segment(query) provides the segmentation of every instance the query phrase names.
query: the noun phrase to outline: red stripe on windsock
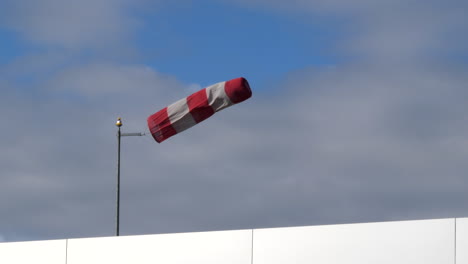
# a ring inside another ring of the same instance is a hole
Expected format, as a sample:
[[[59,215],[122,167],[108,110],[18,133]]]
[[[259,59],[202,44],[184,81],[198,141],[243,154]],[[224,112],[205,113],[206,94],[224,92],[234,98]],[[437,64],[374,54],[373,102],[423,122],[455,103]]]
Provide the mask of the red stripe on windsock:
[[[159,143],[178,133],[183,131],[213,115],[214,113],[232,105],[239,103],[251,97],[252,93],[249,85],[246,79],[242,78],[238,78],[225,82],[223,82],[210,86],[174,103],[154,114],[150,116],[147,120],[150,131],[154,139]]]
[[[154,139],[159,143],[176,134],[177,134],[176,130],[172,127],[170,120],[168,116],[167,107],[165,108],[150,116],[149,116],[147,120],[150,131]]]
[[[187,97],[187,102],[189,109],[190,113],[197,124],[204,120],[211,116],[215,113],[212,107],[209,105],[206,90],[206,88],[205,88]]]
[[[225,85],[225,91],[231,102],[235,104],[242,102],[251,97],[252,93],[248,82],[245,78],[241,77],[226,82]]]

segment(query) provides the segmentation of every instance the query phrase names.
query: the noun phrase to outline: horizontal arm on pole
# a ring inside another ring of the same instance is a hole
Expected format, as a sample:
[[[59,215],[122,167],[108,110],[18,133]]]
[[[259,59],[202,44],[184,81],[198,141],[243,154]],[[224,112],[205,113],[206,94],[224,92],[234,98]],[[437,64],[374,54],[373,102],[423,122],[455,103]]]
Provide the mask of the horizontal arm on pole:
[[[143,133],[121,133],[121,135],[122,137],[127,136],[144,136],[147,134]]]

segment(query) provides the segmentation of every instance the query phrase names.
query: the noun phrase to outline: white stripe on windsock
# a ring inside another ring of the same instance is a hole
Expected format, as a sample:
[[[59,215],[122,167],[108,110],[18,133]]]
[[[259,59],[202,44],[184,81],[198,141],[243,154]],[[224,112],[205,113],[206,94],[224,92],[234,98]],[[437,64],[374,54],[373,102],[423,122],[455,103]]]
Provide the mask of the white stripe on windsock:
[[[217,112],[232,105],[233,104],[227,95],[224,88],[225,88],[225,83],[227,82],[223,82],[210,86],[206,88],[206,92],[208,100],[208,104],[212,107],[215,112]]]
[[[167,112],[170,122],[177,133],[179,133],[183,131],[196,124],[196,123],[191,114],[190,115],[189,107],[187,103],[187,98],[183,98],[167,107]]]

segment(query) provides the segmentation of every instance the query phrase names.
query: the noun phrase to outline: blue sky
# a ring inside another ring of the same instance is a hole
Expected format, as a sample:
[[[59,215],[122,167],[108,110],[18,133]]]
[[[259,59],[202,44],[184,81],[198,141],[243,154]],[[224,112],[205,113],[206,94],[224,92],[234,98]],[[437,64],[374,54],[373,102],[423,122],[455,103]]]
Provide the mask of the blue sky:
[[[9,30],[1,29],[0,33],[2,37],[1,39],[2,45],[1,53],[0,53],[2,65],[6,64],[10,62],[14,59],[21,55],[23,53],[27,51],[27,49],[24,44],[24,42],[23,44],[16,33]]]
[[[234,76],[245,76],[262,88],[267,90],[267,84],[271,84],[272,77],[309,66],[324,65],[333,65],[337,58],[333,56],[329,47],[333,42],[333,31],[325,24],[305,23],[300,19],[291,16],[281,17],[274,14],[259,10],[252,10],[220,3],[192,4],[186,7],[179,7],[169,6],[157,13],[147,17],[148,21],[138,38],[138,46],[143,52],[143,62],[162,72],[179,76],[183,81],[200,83],[208,85],[221,79],[228,79]],[[160,53],[154,54],[155,49]],[[160,30],[151,30],[155,28]]]
[[[467,22],[467,2],[459,0],[382,0],[305,0],[287,1],[273,0],[165,1],[135,0],[27,0],[23,1],[5,0],[0,3],[0,117],[2,124],[0,139],[0,239],[7,241],[102,236],[113,236],[115,221],[115,119],[123,117],[123,132],[146,131],[146,117],[201,87],[240,76],[249,79],[253,90],[252,98],[217,114],[200,124],[158,145],[149,137],[124,138],[122,156],[122,203],[121,234],[126,235],[417,219],[467,216],[467,199],[468,111]]]
[[[255,9],[248,9],[231,4],[206,1],[199,3],[187,3],[183,7],[179,3],[163,4],[160,10],[139,15],[143,22],[133,34],[131,40],[139,55],[130,60],[149,66],[160,72],[175,76],[184,82],[208,85],[226,79],[242,76],[248,77],[259,90],[274,89],[270,86],[278,81],[280,75],[307,67],[333,65],[341,58],[330,48],[336,40],[340,28],[329,21],[304,21],[303,15],[280,16],[271,12]],[[1,52],[2,63],[9,62],[24,55],[55,48],[25,41],[19,33],[4,28],[1,32],[3,48]],[[92,60],[95,53],[84,48],[78,56]]]

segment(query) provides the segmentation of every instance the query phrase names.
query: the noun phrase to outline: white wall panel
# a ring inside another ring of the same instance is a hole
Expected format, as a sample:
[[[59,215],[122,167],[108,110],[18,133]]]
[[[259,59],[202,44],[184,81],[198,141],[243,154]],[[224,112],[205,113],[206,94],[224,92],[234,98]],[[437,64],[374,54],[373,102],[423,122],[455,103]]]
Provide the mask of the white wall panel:
[[[417,263],[432,264],[451,264],[455,262],[454,250],[455,244],[454,219],[394,222],[304,227],[265,229],[254,230],[253,237],[253,264],[283,264],[287,263],[302,264],[347,264],[351,263],[368,264],[413,264]]]
[[[17,242],[13,243],[0,243],[0,263],[5,264],[66,264],[66,240],[52,240],[50,241]]]
[[[138,263],[139,264],[159,263],[164,264],[188,264],[192,263],[213,264],[251,264],[252,230],[240,230],[238,231],[229,231],[154,235],[142,236],[128,236],[101,238],[81,239],[70,239],[68,242],[68,264],[101,264],[105,263],[120,264]]]
[[[456,263],[459,264],[468,264],[468,218],[457,218],[456,221],[456,253],[457,259]]]

